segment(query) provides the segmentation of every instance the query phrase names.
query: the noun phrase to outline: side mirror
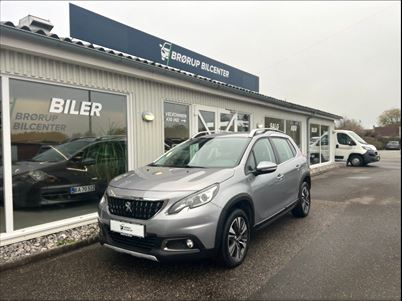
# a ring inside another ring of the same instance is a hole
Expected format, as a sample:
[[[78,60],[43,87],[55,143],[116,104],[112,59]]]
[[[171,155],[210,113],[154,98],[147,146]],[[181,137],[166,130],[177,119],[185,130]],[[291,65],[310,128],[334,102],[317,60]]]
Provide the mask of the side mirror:
[[[256,171],[257,175],[260,174],[272,173],[273,172],[277,170],[277,164],[272,162],[266,161],[261,161],[257,166]]]
[[[82,165],[87,166],[91,165],[95,165],[96,163],[95,159],[91,158],[86,158],[81,161]]]
[[[348,143],[349,146],[353,146],[357,144],[352,140],[349,140]]]

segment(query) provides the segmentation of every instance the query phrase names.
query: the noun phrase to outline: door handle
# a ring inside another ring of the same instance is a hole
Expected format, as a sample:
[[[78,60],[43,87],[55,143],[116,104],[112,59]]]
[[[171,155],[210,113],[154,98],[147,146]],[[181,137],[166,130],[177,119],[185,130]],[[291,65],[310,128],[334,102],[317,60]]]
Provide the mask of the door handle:
[[[299,170],[301,166],[302,165],[298,164],[294,167],[298,170]]]
[[[339,148],[339,145],[337,143],[336,148]]]
[[[283,180],[284,176],[283,174],[279,174],[278,173],[277,178],[279,181]]]

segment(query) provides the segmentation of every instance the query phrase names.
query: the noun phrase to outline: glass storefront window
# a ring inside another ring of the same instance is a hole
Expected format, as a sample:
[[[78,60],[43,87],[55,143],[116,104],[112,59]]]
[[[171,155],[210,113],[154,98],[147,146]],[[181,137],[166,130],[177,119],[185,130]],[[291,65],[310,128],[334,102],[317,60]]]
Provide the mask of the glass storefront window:
[[[207,131],[207,130],[212,131],[216,130],[215,129],[215,112],[209,111],[200,110],[199,112],[198,119],[198,132]]]
[[[301,122],[296,121],[286,120],[286,134],[290,136],[295,142],[298,146],[300,149],[301,147]]]
[[[96,212],[97,204],[111,179],[127,170],[127,133],[126,96],[60,86],[10,79],[10,110],[13,184],[14,228],[18,229],[90,213]]]
[[[328,162],[330,161],[330,142],[329,127],[327,126],[321,125],[321,163]]]
[[[240,132],[246,132],[250,131],[250,115],[248,114],[238,113],[237,116],[237,131]]]
[[[164,143],[165,151],[166,151],[189,138],[189,109],[187,105],[177,104],[168,102],[164,102],[164,135],[165,139]]]
[[[321,134],[320,125],[318,124],[310,124],[309,139],[310,139],[309,143],[310,163],[312,165],[320,163],[320,140]]]
[[[0,78],[0,233],[5,231],[5,216],[4,205],[3,176],[3,144],[2,139],[3,135],[2,118],[2,87],[1,76]]]
[[[235,130],[235,122],[234,120],[232,121],[233,117],[234,118],[234,114],[232,113],[220,113],[220,125],[219,129],[222,131],[229,131],[234,132]]]
[[[309,146],[310,158],[310,164],[313,165],[315,164],[329,162],[331,158],[330,157],[330,131],[329,133],[330,128],[329,126],[316,124],[311,124],[310,127],[310,136],[309,134],[310,140]]]
[[[265,117],[265,127],[267,128],[271,128],[279,130],[284,132],[285,130],[285,123],[283,119],[272,118],[270,117]]]

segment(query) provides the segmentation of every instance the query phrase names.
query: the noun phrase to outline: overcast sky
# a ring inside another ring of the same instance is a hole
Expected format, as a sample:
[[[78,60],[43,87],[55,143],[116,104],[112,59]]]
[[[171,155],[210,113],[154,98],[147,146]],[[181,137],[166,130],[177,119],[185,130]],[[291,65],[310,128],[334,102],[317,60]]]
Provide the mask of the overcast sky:
[[[256,75],[260,77],[260,93],[359,120],[368,128],[377,123],[377,116],[386,109],[400,107],[401,93],[401,5],[399,1],[342,2],[338,1],[296,2],[164,2],[71,1],[77,5],[212,58]],[[68,2],[49,1],[43,2],[38,1],[18,2],[1,0],[1,20],[17,23],[19,19],[29,14],[48,19],[54,24],[53,32],[61,36],[69,36],[69,21]]]

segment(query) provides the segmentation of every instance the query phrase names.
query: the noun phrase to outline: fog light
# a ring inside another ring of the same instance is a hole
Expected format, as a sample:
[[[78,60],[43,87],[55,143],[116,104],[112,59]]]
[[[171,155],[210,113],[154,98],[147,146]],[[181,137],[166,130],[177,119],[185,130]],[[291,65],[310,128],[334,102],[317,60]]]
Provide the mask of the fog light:
[[[192,240],[191,239],[187,239],[186,242],[187,247],[191,249],[192,247],[193,249],[194,244]]]

